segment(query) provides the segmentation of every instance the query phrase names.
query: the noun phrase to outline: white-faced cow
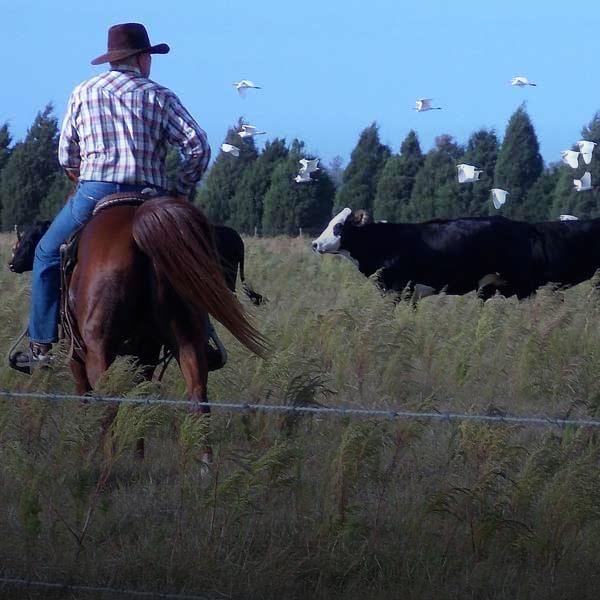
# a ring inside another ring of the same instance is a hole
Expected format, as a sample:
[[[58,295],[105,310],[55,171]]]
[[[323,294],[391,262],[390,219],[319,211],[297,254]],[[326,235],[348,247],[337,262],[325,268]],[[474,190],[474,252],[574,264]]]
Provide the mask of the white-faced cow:
[[[419,284],[438,292],[444,290],[450,294],[462,294],[479,289],[485,298],[497,289],[503,294],[526,298],[541,286],[552,282],[560,286],[569,287],[591,278],[600,266],[600,220],[558,221],[531,224],[498,217],[465,218],[450,220],[435,220],[423,223],[374,223],[364,211],[353,212],[348,207],[333,218],[325,230],[311,245],[316,252],[338,254],[349,257],[366,277],[377,273],[378,284],[385,290],[401,291]]]

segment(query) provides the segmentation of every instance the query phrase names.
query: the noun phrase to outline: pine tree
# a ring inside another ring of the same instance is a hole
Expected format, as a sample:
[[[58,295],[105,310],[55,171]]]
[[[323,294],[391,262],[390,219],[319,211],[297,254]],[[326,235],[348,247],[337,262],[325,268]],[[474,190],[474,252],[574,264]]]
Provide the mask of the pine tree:
[[[385,163],[391,154],[389,147],[381,143],[379,137],[378,127],[374,122],[361,133],[358,142],[351,155],[350,161],[344,172],[343,183],[336,195],[334,213],[346,207],[371,210],[377,187],[378,180]]]
[[[417,174],[410,201],[401,212],[402,220],[421,222],[436,218],[449,218],[460,216],[461,210],[459,204],[459,192],[456,174],[456,165],[463,154],[463,149],[455,143],[451,136],[444,134],[436,138],[436,146],[426,154],[424,164]]]
[[[553,165],[544,170],[538,179],[530,189],[521,207],[520,218],[530,222],[536,222],[545,221],[553,218],[553,204],[555,191],[561,176],[561,170],[557,165]]]
[[[592,162],[587,166],[580,156],[578,169],[573,169],[566,165],[561,165],[557,184],[555,189],[553,205],[551,213],[552,217],[557,217],[561,213],[571,214],[580,218],[593,218],[600,217],[600,191],[596,185],[600,180],[600,112],[597,112],[587,126],[583,126],[580,139],[594,142],[598,145],[592,155]],[[580,192],[575,192],[573,179],[580,179],[586,171],[590,171],[594,188],[588,191]]]
[[[70,194],[74,191],[74,183],[61,171],[57,171],[53,179],[45,196],[41,201],[37,218],[43,220],[53,220],[57,213],[61,210]]]
[[[256,230],[260,234],[262,226],[263,206],[264,197],[270,187],[272,174],[279,163],[287,158],[288,152],[284,139],[275,138],[273,141],[267,142],[264,149],[256,161],[250,164],[244,173],[238,186],[236,193],[231,202],[232,207],[229,224],[243,233],[253,234]]]
[[[41,202],[48,192],[59,169],[57,154],[58,144],[58,131],[57,120],[52,114],[52,105],[47,105],[45,109],[37,115],[23,142],[15,146],[2,173],[0,183],[0,196],[2,200],[2,226],[4,230],[12,229],[15,224],[21,226],[30,223],[37,217]]]
[[[523,105],[521,105],[510,118],[502,144],[499,152],[494,175],[494,187],[505,189],[510,194],[505,205],[500,210],[490,209],[495,212],[517,218],[522,218],[522,206],[530,189],[540,176],[543,170],[543,161],[539,151],[539,145],[533,125]]]
[[[0,128],[0,172],[1,172],[9,158],[10,154],[10,146],[12,139],[8,127],[8,123],[4,123]]]
[[[404,215],[409,202],[417,174],[423,165],[424,159],[417,135],[412,129],[402,143],[399,155],[392,156],[386,161],[377,185],[376,195],[373,206],[374,218],[380,220],[388,220],[392,222],[399,222]]]
[[[0,182],[1,180],[1,174],[3,169],[7,162],[10,155],[10,146],[12,139],[9,132],[8,124],[6,122],[0,129]],[[0,216],[2,209],[2,199],[1,188],[0,191]],[[0,227],[1,225],[1,219],[0,221]]]
[[[313,181],[306,183],[298,183],[293,180],[298,173],[298,162],[303,155],[303,143],[294,139],[287,158],[279,163],[273,172],[271,185],[264,198],[262,232],[267,235],[281,234],[296,235],[301,231],[311,233],[321,230],[323,226],[330,218],[335,190],[333,183],[324,166],[312,175]]]
[[[196,202],[206,213],[208,217],[213,223],[226,224],[231,218],[232,207],[231,203],[246,168],[256,159],[258,155],[253,137],[242,139],[237,133],[241,128],[243,122],[240,118],[237,125],[229,129],[224,142],[236,146],[241,151],[238,158],[229,153],[220,152],[206,176],[205,180],[197,192]]]
[[[496,133],[491,130],[481,129],[470,136],[465,153],[461,160],[462,163],[469,164],[482,171],[477,182],[460,184],[459,189],[460,194],[459,203],[461,212],[459,216],[484,216],[495,210],[491,201],[490,189],[493,188],[494,174],[499,148],[499,143]]]
[[[336,154],[330,162],[328,168],[328,172],[336,188],[336,190],[340,188],[343,182],[344,170],[342,157]]]

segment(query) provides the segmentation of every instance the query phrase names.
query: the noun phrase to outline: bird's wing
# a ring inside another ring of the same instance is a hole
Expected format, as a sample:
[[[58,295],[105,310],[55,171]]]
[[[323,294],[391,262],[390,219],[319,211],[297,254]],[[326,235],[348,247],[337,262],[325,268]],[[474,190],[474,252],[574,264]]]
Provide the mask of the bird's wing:
[[[584,188],[585,187],[591,187],[591,173],[587,170],[582,177],[581,182]]]
[[[303,170],[307,169],[309,160],[305,159],[300,159],[298,162],[302,165],[303,169]]]

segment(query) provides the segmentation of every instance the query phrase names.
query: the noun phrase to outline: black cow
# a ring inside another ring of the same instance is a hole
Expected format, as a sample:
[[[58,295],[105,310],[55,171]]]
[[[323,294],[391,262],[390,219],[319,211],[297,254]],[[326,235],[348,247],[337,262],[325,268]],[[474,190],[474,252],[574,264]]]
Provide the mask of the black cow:
[[[434,293],[443,290],[450,294],[461,294],[480,289],[484,298],[497,289],[504,294],[524,298],[534,293],[537,288],[551,282],[564,287],[575,285],[592,277],[600,265],[600,219],[548,222],[533,224],[509,220],[503,217],[466,218],[451,220],[437,220],[415,224],[373,223],[364,211],[353,212],[349,209],[345,209],[330,222],[326,229],[312,244],[316,252],[342,254],[354,261],[362,273],[369,276],[377,272],[378,282],[383,289],[401,291],[418,283],[431,288]]]
[[[238,266],[243,289],[248,298],[256,305],[262,304],[265,299],[245,283],[244,263],[245,249],[243,240],[234,229],[224,226],[214,226],[215,242],[220,259],[225,280],[231,291],[235,293],[238,271]],[[13,250],[13,255],[9,264],[9,269],[17,274],[32,270],[35,247],[50,225],[50,221],[38,221],[26,228],[23,233],[17,233],[18,239]]]

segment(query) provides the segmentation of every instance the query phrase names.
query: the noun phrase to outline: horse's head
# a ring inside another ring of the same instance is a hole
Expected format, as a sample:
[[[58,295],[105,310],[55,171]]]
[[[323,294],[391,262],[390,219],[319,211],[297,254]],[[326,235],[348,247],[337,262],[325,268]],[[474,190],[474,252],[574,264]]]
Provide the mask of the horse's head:
[[[27,226],[21,234],[16,226],[15,229],[17,239],[13,246],[12,253],[12,257],[8,265],[9,269],[14,272],[19,274],[32,270],[35,250],[38,243],[50,225],[51,221],[36,221],[31,225]]]

